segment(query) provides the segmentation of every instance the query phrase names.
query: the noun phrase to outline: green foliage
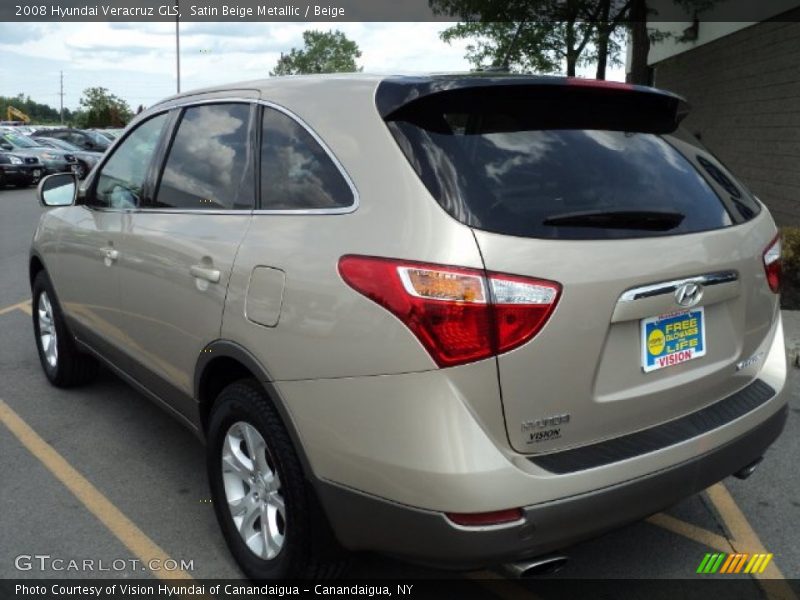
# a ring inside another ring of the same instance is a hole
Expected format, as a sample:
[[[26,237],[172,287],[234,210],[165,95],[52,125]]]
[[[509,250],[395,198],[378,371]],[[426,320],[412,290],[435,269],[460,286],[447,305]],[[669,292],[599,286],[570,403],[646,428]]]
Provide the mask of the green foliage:
[[[800,227],[782,227],[781,231],[782,241],[782,276],[781,305],[783,309],[800,310]]]
[[[531,72],[548,73],[561,72],[565,63],[568,75],[574,75],[576,67],[599,61],[620,64],[621,37],[619,30],[629,5],[621,0],[507,0],[501,3],[494,0],[429,0],[430,5],[436,14],[456,16],[464,21],[445,30],[440,36],[448,43],[456,39],[475,40],[468,45],[466,58],[477,68],[503,67],[515,72]]]
[[[122,127],[132,118],[133,114],[127,102],[116,96],[103,87],[92,87],[84,90],[83,94],[79,102],[81,108],[76,115],[76,125],[83,128],[104,127]]]
[[[35,102],[28,96],[19,93],[16,97],[10,97],[0,96],[0,120],[5,120],[8,106],[12,106],[20,110],[25,113],[31,118],[31,122],[35,124],[55,124],[60,122],[59,110],[48,105]],[[72,116],[71,111],[65,109],[65,121],[71,120]]]
[[[567,75],[574,75],[576,66],[597,64],[597,78],[604,78],[607,64],[622,65],[621,53],[625,35],[631,34],[631,72],[635,83],[648,84],[647,57],[651,43],[671,36],[646,26],[648,15],[654,15],[653,0],[427,0],[435,14],[457,17],[461,22],[443,32],[441,38],[448,43],[456,39],[470,39],[466,57],[476,68],[507,67],[512,71],[549,73],[561,72],[565,63]],[[671,0],[689,15],[700,14],[712,8],[719,0]]]
[[[303,49],[292,48],[289,54],[282,54],[275,67],[270,73],[271,76],[327,73],[354,72],[363,70],[356,63],[356,59],[360,58],[362,54],[357,44],[349,39],[339,30],[326,32],[314,30],[308,30],[303,33],[304,45]]]

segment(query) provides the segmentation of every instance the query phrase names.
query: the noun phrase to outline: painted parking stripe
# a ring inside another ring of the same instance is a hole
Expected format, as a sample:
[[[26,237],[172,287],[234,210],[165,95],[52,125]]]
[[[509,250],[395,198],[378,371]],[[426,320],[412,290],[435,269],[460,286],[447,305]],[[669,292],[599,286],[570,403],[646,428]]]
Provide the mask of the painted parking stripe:
[[[733,549],[731,543],[724,537],[700,527],[686,522],[664,513],[659,513],[650,517],[646,521],[649,523],[672,532],[721,552],[730,553]]]
[[[89,481],[69,464],[57,451],[44,440],[18,415],[4,402],[0,399],[0,420],[28,451],[36,457],[88,510],[134,555],[141,560],[143,565],[147,566],[151,560],[158,560],[162,566],[172,558],[143,532]],[[153,575],[162,579],[170,579],[193,580],[192,576],[184,570],[152,570]]]
[[[726,487],[720,482],[706,490],[706,494],[716,509],[730,533],[732,538],[732,543],[737,550],[768,555],[770,560],[766,561],[765,568],[749,573],[757,579],[769,598],[779,600],[798,600],[796,596],[778,567],[775,563],[757,534],[750,524]]]
[[[16,304],[5,307],[0,310],[0,316],[14,311],[15,310],[20,310],[31,316],[31,300],[26,300]]]

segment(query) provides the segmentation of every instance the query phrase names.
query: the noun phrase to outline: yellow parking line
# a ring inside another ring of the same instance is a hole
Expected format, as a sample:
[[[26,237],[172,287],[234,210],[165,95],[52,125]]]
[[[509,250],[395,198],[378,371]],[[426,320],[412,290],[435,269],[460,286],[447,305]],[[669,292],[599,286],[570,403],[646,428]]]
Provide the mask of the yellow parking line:
[[[733,539],[732,542],[737,552],[758,553],[769,553],[725,486],[720,482],[705,491],[723,520]],[[752,573],[753,577],[760,579],[759,583],[770,599],[791,600],[796,600],[796,596],[785,580],[784,576],[773,560],[767,566],[763,573]]]
[[[648,518],[646,521],[652,524],[682,536],[719,551],[729,553],[733,549],[731,543],[724,537],[705,529],[663,513],[659,513]]]
[[[51,446],[44,440],[4,402],[0,399],[0,420],[22,444],[29,451],[99,520],[106,526],[117,539],[147,566],[153,560],[158,560],[163,566],[167,560],[171,560],[170,556],[144,533],[91,483],[76,470]],[[174,579],[193,580],[192,575],[182,570],[167,571],[163,570],[152,570],[155,576],[164,579]]]
[[[21,310],[31,316],[31,300],[26,300],[16,304],[0,309],[0,316],[11,312],[15,310]]]

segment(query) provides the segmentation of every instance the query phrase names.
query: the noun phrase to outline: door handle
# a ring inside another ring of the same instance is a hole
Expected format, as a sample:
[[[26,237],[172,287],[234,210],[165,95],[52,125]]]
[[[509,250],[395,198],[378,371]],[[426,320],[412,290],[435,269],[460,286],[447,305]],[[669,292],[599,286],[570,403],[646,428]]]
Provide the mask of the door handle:
[[[218,283],[220,280],[221,274],[219,270],[201,265],[194,265],[190,267],[190,274],[195,277],[213,283]]]
[[[104,248],[103,251],[104,258],[104,262],[106,266],[111,266],[111,264],[118,260],[119,256],[119,251],[112,248]]]

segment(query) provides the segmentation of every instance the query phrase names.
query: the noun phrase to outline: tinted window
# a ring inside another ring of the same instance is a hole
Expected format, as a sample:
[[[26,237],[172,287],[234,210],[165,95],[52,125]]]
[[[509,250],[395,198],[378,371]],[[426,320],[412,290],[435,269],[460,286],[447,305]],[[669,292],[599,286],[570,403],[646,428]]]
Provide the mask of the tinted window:
[[[157,208],[204,209],[252,209],[254,197],[249,129],[250,104],[216,104],[189,108],[185,111],[170,149],[154,204]]]
[[[261,208],[269,210],[332,209],[351,206],[354,201],[353,193],[342,175],[326,152],[308,131],[294,120],[279,111],[266,108],[264,112],[262,126],[261,169]]]
[[[142,198],[142,192],[149,167],[162,131],[167,120],[167,114],[163,113],[150,119],[137,127],[117,148],[99,172],[93,204],[115,208],[132,208],[140,205]]]
[[[73,133],[65,134],[63,139],[76,146],[83,148],[87,145],[87,139],[79,133]]]
[[[698,154],[696,160],[708,176],[722,188],[722,193],[727,196],[730,202],[743,220],[748,220],[752,218],[761,211],[758,204],[746,188],[737,183],[721,164],[717,162],[710,156],[706,157],[702,155]]]
[[[507,108],[450,112],[440,102],[428,109],[418,105],[415,110],[406,110],[389,122],[393,135],[432,194],[451,215],[476,228],[517,236],[578,239],[623,238],[685,233],[720,228],[733,223],[722,202],[696,168],[661,135],[631,131],[585,128],[587,116],[580,115],[581,127],[571,128],[568,115],[560,119],[557,128],[543,128],[531,106],[508,104]]]
[[[38,146],[34,141],[27,137],[10,133],[7,133],[2,136],[4,141],[16,147],[25,148],[30,148]]]

